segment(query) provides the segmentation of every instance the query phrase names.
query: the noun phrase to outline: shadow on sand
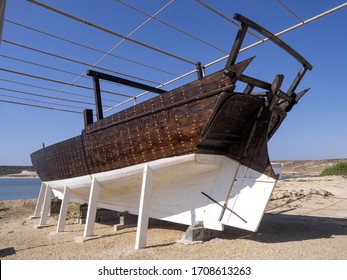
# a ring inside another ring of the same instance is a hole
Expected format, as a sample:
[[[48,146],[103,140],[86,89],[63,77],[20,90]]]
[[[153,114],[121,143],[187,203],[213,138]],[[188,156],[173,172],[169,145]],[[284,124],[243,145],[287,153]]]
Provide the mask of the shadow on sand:
[[[0,258],[5,257],[16,254],[16,252],[14,248],[15,247],[7,247],[9,248],[0,249]]]
[[[327,238],[332,238],[339,235],[347,235],[347,219],[323,217],[317,217],[297,215],[269,214],[265,214],[259,230],[255,233],[229,227],[218,238],[227,239],[243,239],[252,240],[264,243],[275,243],[297,241],[309,240]]]

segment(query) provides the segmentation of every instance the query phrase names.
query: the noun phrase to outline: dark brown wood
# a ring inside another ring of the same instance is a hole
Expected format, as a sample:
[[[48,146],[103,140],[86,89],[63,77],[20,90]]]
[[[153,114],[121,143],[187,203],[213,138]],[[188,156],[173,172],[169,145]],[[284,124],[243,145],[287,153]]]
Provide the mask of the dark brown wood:
[[[147,85],[133,81],[119,77],[110,75],[105,73],[98,72],[93,70],[88,70],[87,74],[88,76],[92,76],[94,80],[97,79],[101,79],[105,80],[110,81],[128,86],[156,93],[161,94],[165,93],[167,91],[157,88]]]
[[[302,56],[296,51],[279,38],[263,27],[247,18],[239,14],[235,14],[233,19],[240,21],[241,23],[246,25],[250,27],[260,33],[283,49],[300,62],[306,69],[310,70],[312,69],[312,65]]]
[[[100,84],[99,77],[95,76],[93,78],[94,88],[94,92],[96,108],[97,121],[99,121],[103,119],[103,114],[102,101],[101,97]]]
[[[243,22],[225,69],[204,77],[200,76],[197,80],[167,92],[158,89],[160,95],[105,118],[98,113],[98,120],[93,123],[90,110],[85,112],[85,127],[81,135],[44,148],[35,152],[31,156],[32,162],[40,178],[44,181],[58,180],[113,170],[159,159],[194,153],[223,155],[235,160],[259,172],[275,177],[268,154],[267,143],[286,117],[287,113],[303,94],[296,95],[293,91],[301,80],[306,70],[310,68],[310,64],[280,40],[261,27],[241,16],[235,17]],[[265,34],[303,63],[303,69],[293,83],[290,95],[285,94],[280,88],[284,77],[279,74],[271,84],[242,74],[253,58],[234,64],[248,25]],[[96,72],[91,72],[98,89],[98,78],[124,83],[120,78]],[[244,92],[234,92],[238,80],[247,84]],[[252,93],[255,87],[264,88],[265,92],[260,94]],[[126,80],[127,85],[138,87],[137,83]],[[148,86],[141,84],[141,88]],[[101,101],[96,103],[101,105]]]
[[[244,39],[247,32],[248,27],[249,26],[244,23],[241,23],[241,25],[239,29],[235,40],[232,48],[229,55],[227,62],[225,66],[226,69],[230,67],[235,64],[237,57]]]
[[[199,79],[203,78],[204,75],[202,66],[200,62],[197,62],[196,65],[197,74],[198,78]]]
[[[90,109],[86,109],[83,111],[84,117],[84,126],[85,128],[89,125],[93,123],[93,111]]]
[[[287,93],[289,96],[294,94],[294,92],[296,89],[298,85],[302,79],[307,70],[307,68],[303,66],[298,73],[295,79],[288,90]]]

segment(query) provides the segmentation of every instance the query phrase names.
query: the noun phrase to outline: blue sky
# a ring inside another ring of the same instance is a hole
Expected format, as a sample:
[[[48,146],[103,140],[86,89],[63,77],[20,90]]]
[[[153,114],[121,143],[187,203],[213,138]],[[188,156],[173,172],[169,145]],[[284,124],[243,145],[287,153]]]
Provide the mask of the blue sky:
[[[92,80],[81,75],[104,56],[103,52],[108,52],[121,42],[120,38],[63,16],[26,1],[16,0],[7,0],[2,41],[0,47],[0,66],[6,71],[0,71],[0,100],[28,103],[48,107],[60,108],[80,112],[85,108],[93,108],[93,94],[92,90],[30,77],[29,74],[92,88]],[[280,37],[305,57],[314,66],[313,70],[307,73],[298,90],[311,88],[290,113],[269,144],[270,159],[274,160],[287,159],[310,159],[347,158],[347,92],[346,88],[347,58],[345,47],[347,43],[347,7],[285,34]],[[225,19],[193,0],[175,0],[155,17],[166,23],[152,19],[130,37],[193,62],[200,62],[205,65],[226,55],[230,50],[238,28]],[[31,165],[30,154],[45,145],[49,145],[80,134],[83,127],[83,114],[37,108],[0,102],[0,165]],[[204,2],[231,19],[234,13],[240,13],[265,27],[274,34],[299,23],[299,19],[287,11],[280,1],[293,11],[300,19],[305,20],[344,3],[338,0],[268,1],[205,0]],[[148,14],[153,15],[171,1],[168,0],[146,1],[123,1],[145,13],[138,12],[114,0],[95,1],[89,0],[64,1],[42,0],[41,2],[115,32],[127,35],[148,20]],[[108,56],[96,65],[102,68],[141,78],[154,87],[167,82],[194,69],[194,65],[127,41],[122,43]],[[288,87],[300,67],[296,61],[269,43],[265,43],[240,54],[240,59],[257,56],[245,73],[271,82],[276,73],[285,74],[284,88]],[[141,91],[103,82],[102,89],[137,96]],[[104,110],[128,98],[104,93]],[[195,74],[163,87],[167,91],[195,79]],[[225,60],[206,69],[206,74],[223,69]],[[247,35],[244,47],[258,40],[253,35]],[[122,106],[104,113],[108,115],[117,112]],[[183,30],[191,35],[184,34],[176,29]],[[47,53],[34,52],[33,48]],[[152,96],[146,95],[138,101]],[[237,89],[244,90],[241,84]],[[83,63],[71,62],[72,59]],[[18,71],[20,75],[9,71]]]

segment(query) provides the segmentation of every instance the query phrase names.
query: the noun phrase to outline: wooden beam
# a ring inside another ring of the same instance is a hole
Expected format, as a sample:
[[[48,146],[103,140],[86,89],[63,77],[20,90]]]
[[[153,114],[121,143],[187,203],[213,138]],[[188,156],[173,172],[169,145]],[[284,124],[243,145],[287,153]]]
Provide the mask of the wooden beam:
[[[100,186],[97,180],[93,177],[90,192],[87,215],[86,219],[86,223],[84,233],[84,238],[92,237],[93,235],[94,228],[96,215],[97,207],[97,203],[99,194],[99,190]]]
[[[66,185],[65,184],[63,198],[60,211],[58,223],[57,229],[57,233],[65,231],[64,230],[65,224],[68,208],[70,200],[70,188]]]
[[[42,207],[44,199],[46,192],[47,185],[44,183],[42,183],[41,186],[40,191],[36,205],[34,213],[34,215],[29,218],[32,219],[40,218],[41,216]]]
[[[149,216],[150,204],[151,193],[152,185],[153,172],[147,163],[144,167],[141,193],[139,209],[139,213],[138,220],[136,238],[135,249],[138,249],[146,247],[147,236]]]
[[[101,100],[101,96],[100,85],[99,77],[95,76],[93,76],[94,90],[95,99],[96,109],[97,120],[99,121],[99,120],[103,119],[102,98]]]
[[[300,62],[306,69],[311,70],[312,66],[307,60],[291,47],[284,42],[279,38],[263,27],[247,18],[239,14],[235,14],[234,19],[250,27],[266,37],[274,43],[276,44]]]
[[[133,81],[115,76],[104,73],[98,72],[93,70],[89,70],[87,73],[88,76],[92,76],[94,78],[98,77],[97,78],[117,83],[136,88],[144,90],[155,93],[162,94],[166,92],[167,91],[157,88],[147,85]]]
[[[49,214],[51,201],[52,191],[51,187],[47,184],[46,187],[45,194],[44,198],[43,207],[40,220],[38,225],[37,228],[45,227],[47,226],[46,222]]]
[[[231,66],[235,63],[236,59],[241,47],[245,36],[247,31],[248,27],[245,23],[241,23],[241,26],[238,32],[234,43],[229,55],[225,68],[227,68]]]

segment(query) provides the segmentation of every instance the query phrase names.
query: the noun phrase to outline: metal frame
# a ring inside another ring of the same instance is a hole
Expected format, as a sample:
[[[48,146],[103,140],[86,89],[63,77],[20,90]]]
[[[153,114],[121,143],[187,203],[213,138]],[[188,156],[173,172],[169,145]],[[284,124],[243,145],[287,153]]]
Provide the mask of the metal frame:
[[[102,100],[101,96],[100,83],[100,79],[105,80],[124,85],[139,89],[140,89],[155,93],[160,94],[167,92],[167,91],[147,85],[126,79],[104,73],[99,72],[92,70],[88,70],[87,75],[93,77],[94,89],[95,100],[96,106],[96,111],[97,119],[98,121],[102,119],[103,119]],[[90,124],[88,121],[84,123],[86,123]]]

